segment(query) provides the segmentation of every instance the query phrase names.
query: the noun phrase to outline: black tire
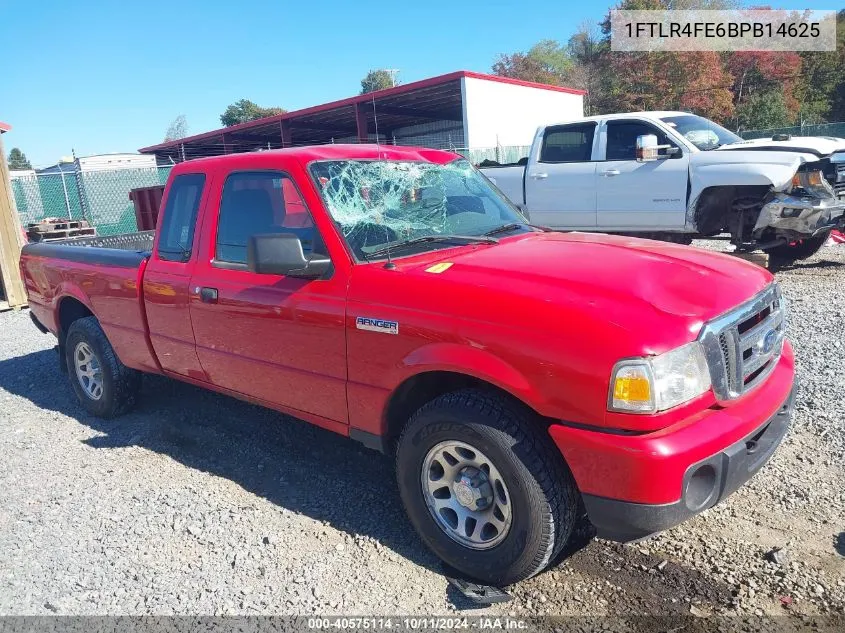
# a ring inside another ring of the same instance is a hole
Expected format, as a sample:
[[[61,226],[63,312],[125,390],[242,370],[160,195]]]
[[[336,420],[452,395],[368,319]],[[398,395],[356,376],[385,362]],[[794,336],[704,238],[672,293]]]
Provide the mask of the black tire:
[[[808,258],[815,254],[825,244],[829,237],[831,232],[827,231],[816,236],[764,250],[771,257],[782,262],[792,262]]]
[[[95,317],[87,317],[74,321],[69,328],[65,341],[65,358],[71,385],[80,403],[89,413],[102,418],[113,418],[129,411],[136,403],[141,377],[140,372],[130,369],[121,363]],[[77,373],[74,357],[78,347],[82,343],[86,344],[99,364],[102,375],[102,394],[96,399],[88,395]]]
[[[397,477],[401,497],[409,518],[427,546],[447,564],[472,579],[497,586],[509,585],[541,572],[565,546],[575,524],[580,497],[574,480],[562,457],[544,432],[540,422],[532,419],[531,413],[495,394],[471,389],[445,394],[426,404],[413,415],[399,439],[397,454]],[[504,539],[490,549],[472,549],[450,538],[428,509],[422,487],[421,474],[426,455],[433,447],[444,441],[466,442],[485,454],[495,464],[507,487],[512,505],[512,521]]]

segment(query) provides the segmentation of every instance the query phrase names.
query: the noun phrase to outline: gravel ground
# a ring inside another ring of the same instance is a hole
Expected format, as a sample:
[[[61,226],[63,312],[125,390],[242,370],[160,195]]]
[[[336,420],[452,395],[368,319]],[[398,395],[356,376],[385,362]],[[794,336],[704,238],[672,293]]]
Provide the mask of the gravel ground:
[[[52,337],[38,334],[25,312],[0,314],[0,614],[311,614],[442,614],[470,607],[440,574],[437,560],[423,547],[403,515],[389,460],[331,433],[234,400],[162,378],[146,378],[140,408],[115,422],[91,418],[77,405],[65,376],[59,372]],[[802,386],[793,429],[767,468],[726,502],[666,534],[638,544],[623,546],[595,540],[579,542],[556,568],[512,588],[513,602],[486,608],[487,613],[517,615],[830,614],[845,614],[845,378],[842,374],[845,333],[845,247],[825,248],[814,258],[776,273],[791,304],[790,334],[796,348]]]

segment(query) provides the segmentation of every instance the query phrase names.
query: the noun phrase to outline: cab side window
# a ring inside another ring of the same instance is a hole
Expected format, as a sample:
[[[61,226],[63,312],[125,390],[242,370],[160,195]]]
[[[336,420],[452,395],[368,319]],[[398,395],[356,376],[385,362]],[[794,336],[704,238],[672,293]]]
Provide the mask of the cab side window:
[[[540,153],[540,162],[547,163],[572,162],[586,162],[591,160],[594,134],[596,123],[587,123],[549,127],[545,130]]]
[[[653,135],[657,136],[658,145],[669,145],[677,147],[664,132],[646,123],[633,121],[609,121],[606,125],[607,144],[606,149],[606,160],[636,160],[636,140],[638,136],[647,135]],[[660,151],[661,154],[667,153],[665,149]]]
[[[159,230],[159,240],[157,250],[158,257],[162,260],[180,262],[187,262],[190,258],[197,215],[202,194],[205,183],[205,174],[184,174],[175,177],[171,183]]]
[[[291,233],[300,238],[306,255],[314,251],[317,233],[310,214],[291,177],[279,172],[238,172],[230,175],[225,182],[222,194],[216,241],[215,261],[227,264],[242,265],[245,269],[247,260],[247,246],[250,236],[258,234],[279,233]]]

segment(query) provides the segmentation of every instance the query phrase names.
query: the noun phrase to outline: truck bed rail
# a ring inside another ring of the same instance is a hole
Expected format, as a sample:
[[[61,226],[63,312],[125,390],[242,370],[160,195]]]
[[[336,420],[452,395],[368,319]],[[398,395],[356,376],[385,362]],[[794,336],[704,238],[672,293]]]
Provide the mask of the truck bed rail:
[[[80,238],[73,238],[52,242],[56,244],[75,246],[94,247],[135,251],[149,252],[152,248],[155,234],[154,230],[104,236],[96,236]]]
[[[32,256],[61,259],[95,265],[104,265],[125,268],[136,268],[150,255],[154,238],[154,230],[117,235],[63,240],[50,242],[30,243],[24,246],[22,252]]]

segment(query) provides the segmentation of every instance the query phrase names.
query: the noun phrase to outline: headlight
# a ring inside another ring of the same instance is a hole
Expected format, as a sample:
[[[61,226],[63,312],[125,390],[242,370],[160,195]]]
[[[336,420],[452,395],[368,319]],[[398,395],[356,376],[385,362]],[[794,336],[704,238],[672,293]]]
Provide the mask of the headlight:
[[[835,192],[825,178],[823,172],[818,170],[812,171],[800,171],[795,174],[792,179],[792,188],[799,188],[816,197],[821,198],[835,197]]]
[[[608,410],[637,413],[652,413],[665,410],[688,401],[706,392],[711,386],[710,374],[702,345],[698,342],[693,342],[655,357],[623,360],[617,363],[612,372],[608,402]]]

